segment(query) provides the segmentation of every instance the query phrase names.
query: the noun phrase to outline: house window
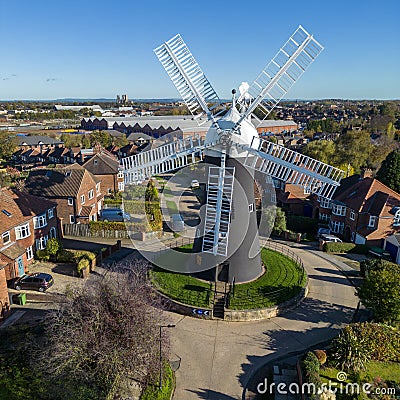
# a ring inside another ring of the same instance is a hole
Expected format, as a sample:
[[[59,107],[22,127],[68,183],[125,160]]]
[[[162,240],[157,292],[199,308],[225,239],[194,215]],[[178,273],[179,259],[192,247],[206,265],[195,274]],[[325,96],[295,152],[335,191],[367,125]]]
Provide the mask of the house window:
[[[73,198],[69,197],[68,200],[68,205],[73,205]]]
[[[333,204],[332,209],[332,214],[340,216],[345,216],[346,212],[346,206],[339,205],[335,204]]]
[[[124,182],[118,182],[118,190],[120,191],[124,191]]]
[[[46,246],[48,239],[48,235],[41,237],[37,239],[36,240],[36,250],[44,250]]]
[[[112,189],[110,188],[108,188],[108,194],[111,194],[112,193]]]
[[[400,210],[396,211],[394,219],[393,226],[400,226]]]
[[[9,243],[11,239],[10,235],[10,231],[9,231],[2,233],[2,238],[3,244],[5,244]]]
[[[81,195],[80,198],[81,204],[84,204],[85,202],[85,195]]]
[[[355,219],[355,214],[354,210],[351,210],[350,213],[350,219],[354,221]]]
[[[330,202],[327,198],[321,197],[320,198],[320,207],[322,208],[331,209],[332,207],[332,205],[331,200]]]
[[[43,227],[47,225],[47,223],[46,214],[42,214],[38,216],[33,218],[34,225],[34,229],[38,229]]]
[[[57,234],[56,236],[56,229],[55,227],[51,227],[50,232],[49,230],[49,234],[50,238],[56,238]]]
[[[117,177],[119,178],[123,178],[123,171],[119,171]]]
[[[334,233],[338,233],[342,234],[344,229],[344,222],[334,221],[331,220],[330,223],[330,228]]]
[[[377,218],[376,216],[370,216],[368,224],[368,227],[375,227],[376,222]]]
[[[26,250],[26,254],[27,260],[31,260],[33,257],[33,250],[32,246],[28,247]]]
[[[97,183],[96,186],[96,192],[99,193],[100,193],[100,183]]]
[[[96,214],[94,214],[90,216],[90,220],[92,221],[96,221]]]
[[[94,191],[92,188],[88,193],[88,197],[89,201],[91,199],[93,199],[94,195]]]
[[[98,160],[96,158],[94,161],[94,165],[97,165],[98,164]]]
[[[249,204],[248,209],[249,207],[249,212],[253,212],[254,210],[254,204]]]
[[[29,223],[26,223],[26,224],[18,226],[15,229],[16,239],[18,240],[23,239],[29,236],[30,236],[30,232]]]
[[[51,219],[54,217],[54,208],[50,208],[48,211],[48,218]]]
[[[70,219],[69,217],[70,221],[71,225],[73,223],[75,223],[75,216],[74,215],[70,215]]]
[[[330,216],[329,214],[321,213],[319,215],[319,219],[323,221],[328,221],[330,220]]]

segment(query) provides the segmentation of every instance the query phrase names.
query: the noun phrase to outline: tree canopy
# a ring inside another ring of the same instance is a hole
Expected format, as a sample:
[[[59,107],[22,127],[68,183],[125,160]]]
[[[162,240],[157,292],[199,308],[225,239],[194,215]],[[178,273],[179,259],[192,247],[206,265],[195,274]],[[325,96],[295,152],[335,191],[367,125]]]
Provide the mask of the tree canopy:
[[[376,175],[376,178],[396,192],[400,193],[400,150],[395,150],[390,153],[382,163],[382,164]]]
[[[6,161],[10,159],[13,153],[15,152],[18,145],[18,141],[16,136],[14,135],[10,135],[9,131],[4,130],[0,130],[0,161],[1,159],[6,160]]]

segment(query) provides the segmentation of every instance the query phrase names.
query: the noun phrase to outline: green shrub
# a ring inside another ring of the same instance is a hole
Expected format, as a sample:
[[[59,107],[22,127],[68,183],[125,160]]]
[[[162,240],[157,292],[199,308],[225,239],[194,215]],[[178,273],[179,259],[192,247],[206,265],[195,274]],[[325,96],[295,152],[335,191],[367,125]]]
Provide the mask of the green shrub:
[[[36,253],[36,257],[41,261],[48,261],[50,259],[50,255],[48,253],[46,249],[42,250],[37,250]]]
[[[365,245],[351,243],[339,242],[328,242],[323,244],[323,250],[324,252],[333,253],[348,253],[363,254],[367,254],[369,249],[369,247]]]
[[[325,364],[327,360],[327,356],[325,351],[323,350],[314,350],[314,353],[318,360],[321,366]]]
[[[57,256],[57,261],[59,262],[70,263],[75,262],[74,258],[74,254],[72,250],[66,249],[64,249],[60,251]]]
[[[88,258],[82,257],[78,263],[77,264],[77,272],[80,276],[82,274],[82,270],[86,268],[89,268],[90,264],[90,262]]]
[[[337,367],[345,371],[348,371],[356,373],[362,370],[365,370],[368,362],[371,358],[371,354],[368,341],[362,334],[359,325],[356,324],[345,327],[338,336],[332,341],[333,348],[333,355]]]
[[[115,222],[95,221],[91,221],[89,224],[90,232],[92,233],[104,230],[105,231],[126,231],[127,228],[129,231],[138,232],[145,232],[149,230],[147,222],[140,222],[136,223],[128,222],[127,223],[121,222]]]
[[[319,374],[320,368],[320,364],[316,355],[312,352],[307,352],[302,362],[303,369],[305,374],[305,378],[306,382],[310,383],[315,385],[316,388],[319,388],[322,384],[321,378],[320,378]]]
[[[62,249],[62,244],[60,240],[56,238],[52,238],[47,241],[46,248],[48,255],[53,257],[57,255]]]

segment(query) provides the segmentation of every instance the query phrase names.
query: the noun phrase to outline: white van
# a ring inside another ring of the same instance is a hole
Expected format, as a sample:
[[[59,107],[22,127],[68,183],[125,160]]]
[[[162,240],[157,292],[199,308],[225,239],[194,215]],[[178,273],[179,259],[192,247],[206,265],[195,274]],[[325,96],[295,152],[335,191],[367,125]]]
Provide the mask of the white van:
[[[321,240],[325,242],[341,242],[343,241],[339,238],[333,235],[327,234],[322,234],[320,237]]]

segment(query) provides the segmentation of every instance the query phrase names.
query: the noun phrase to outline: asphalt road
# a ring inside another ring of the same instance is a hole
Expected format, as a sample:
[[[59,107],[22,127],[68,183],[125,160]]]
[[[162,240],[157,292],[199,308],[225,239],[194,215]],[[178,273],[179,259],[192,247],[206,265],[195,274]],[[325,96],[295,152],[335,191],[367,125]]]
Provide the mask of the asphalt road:
[[[244,399],[244,389],[251,375],[271,357],[277,357],[304,349],[327,340],[335,336],[340,328],[351,321],[358,302],[354,288],[333,263],[318,256],[318,252],[309,251],[301,248],[292,248],[303,260],[309,279],[309,295],[298,308],[284,315],[265,321],[244,323],[200,320],[167,312],[168,319],[177,326],[171,330],[172,352],[181,357],[181,365],[176,374],[177,383],[174,400],[187,400],[208,399],[217,400]]]

